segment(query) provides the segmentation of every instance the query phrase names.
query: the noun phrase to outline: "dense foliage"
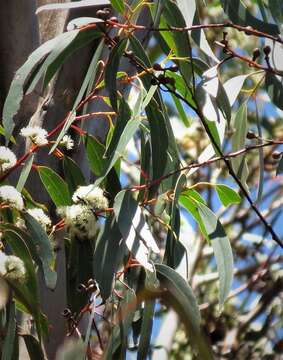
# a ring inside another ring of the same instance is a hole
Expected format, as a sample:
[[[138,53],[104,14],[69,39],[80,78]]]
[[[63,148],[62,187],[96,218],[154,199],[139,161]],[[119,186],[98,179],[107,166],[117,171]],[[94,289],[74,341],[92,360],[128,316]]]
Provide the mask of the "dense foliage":
[[[283,99],[282,32],[283,6],[280,1],[221,1],[169,0],[149,1],[139,0],[83,1],[44,5],[37,12],[102,5],[94,17],[78,17],[69,22],[65,31],[37,48],[15,74],[3,107],[0,155],[1,242],[0,263],[1,309],[0,313],[1,357],[6,360],[21,358],[22,338],[31,359],[44,359],[44,348],[57,325],[51,324],[41,305],[38,277],[43,278],[41,286],[54,290],[59,283],[68,299],[64,309],[58,309],[66,327],[65,339],[69,340],[58,352],[57,359],[90,359],[161,358],[162,348],[168,342],[169,358],[184,359],[279,359],[283,349],[282,312],[282,213],[282,121]],[[38,113],[60,99],[53,97],[52,88],[65,65],[74,54],[91,46],[92,55],[79,89],[71,89],[76,94],[60,121],[51,128]],[[22,104],[33,92],[42,94],[36,114],[21,127],[16,123]],[[167,337],[158,336],[171,313],[177,314]],[[57,272],[59,252],[64,252],[64,263]],[[34,186],[48,197],[45,203]]]

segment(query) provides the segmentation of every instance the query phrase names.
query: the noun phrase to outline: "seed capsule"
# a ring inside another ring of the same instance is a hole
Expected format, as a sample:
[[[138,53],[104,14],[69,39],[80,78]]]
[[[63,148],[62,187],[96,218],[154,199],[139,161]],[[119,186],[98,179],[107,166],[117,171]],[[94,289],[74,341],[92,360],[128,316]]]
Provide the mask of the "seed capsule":
[[[266,56],[270,56],[269,55],[271,51],[271,47],[269,45],[265,45],[267,46],[264,46],[263,51]]]

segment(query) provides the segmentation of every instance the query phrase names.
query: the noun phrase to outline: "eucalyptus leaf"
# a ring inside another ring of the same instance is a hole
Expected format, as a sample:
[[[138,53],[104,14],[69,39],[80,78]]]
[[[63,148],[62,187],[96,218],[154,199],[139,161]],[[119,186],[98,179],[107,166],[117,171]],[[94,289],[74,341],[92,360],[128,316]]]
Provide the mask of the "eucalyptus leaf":
[[[49,194],[52,200],[57,207],[62,206],[71,205],[71,198],[67,183],[59,176],[56,172],[49,168],[44,166],[38,166],[37,169],[41,180],[45,188]]]
[[[54,257],[50,240],[47,235],[45,231],[39,223],[29,213],[25,212],[22,215],[25,221],[26,226],[35,245],[37,250],[37,253],[41,261],[42,267],[43,272],[46,284],[50,289],[54,289],[56,285],[57,278],[57,274],[51,267],[54,261]]]
[[[231,287],[233,279],[233,274],[234,268],[232,251],[229,239],[227,237],[223,227],[220,222],[212,211],[206,206],[200,203],[197,204],[199,214],[207,233],[214,252],[215,257],[219,276],[219,302],[220,310],[222,310],[225,300],[229,294]]]
[[[114,206],[114,213],[121,233],[129,250],[140,264],[142,264],[147,270],[153,271],[153,268],[148,259],[150,251],[151,250],[156,253],[159,253],[159,249],[150,231],[143,214],[137,202],[132,197],[131,193],[128,191],[122,191],[115,197]]]

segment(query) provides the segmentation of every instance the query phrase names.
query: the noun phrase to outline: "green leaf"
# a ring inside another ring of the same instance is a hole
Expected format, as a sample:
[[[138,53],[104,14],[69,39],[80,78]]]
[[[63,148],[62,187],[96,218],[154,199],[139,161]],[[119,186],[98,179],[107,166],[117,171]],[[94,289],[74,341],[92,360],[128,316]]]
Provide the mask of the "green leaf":
[[[283,89],[282,78],[281,81],[274,75],[268,72],[267,71],[265,78],[265,87],[269,96],[269,97],[275,106],[276,105],[279,109],[283,110]]]
[[[229,294],[231,287],[233,279],[233,270],[234,270],[232,249],[231,248],[230,242],[226,235],[223,227],[220,222],[212,211],[206,206],[200,203],[197,203],[198,211],[203,223],[207,233],[214,252],[218,272],[219,276],[219,305],[221,310],[223,306],[225,301],[225,300]]]
[[[205,202],[198,193],[193,190],[187,190],[185,194],[180,196],[179,200],[181,204],[193,217],[197,223],[199,227],[201,232],[207,241],[209,241],[209,238],[204,224],[199,214],[198,209],[197,203],[199,202],[205,204]],[[198,199],[201,198],[201,201]],[[194,191],[194,193],[190,192]]]
[[[151,233],[140,208],[138,202],[135,201],[129,191],[120,191],[115,198],[113,207],[115,216],[121,233],[129,250],[140,264],[142,264],[147,270],[153,271],[152,265],[148,262],[149,249],[156,253],[159,253],[159,249]]]
[[[16,324],[16,319],[15,306],[14,302],[10,302],[9,309],[8,324],[4,340],[4,342],[1,349],[2,351],[1,360],[9,360],[13,358],[13,354],[15,346],[15,342]]]
[[[119,66],[120,62],[120,60],[123,54],[127,44],[127,39],[123,39],[113,48],[109,56],[109,57],[105,70],[105,85],[109,93],[109,96],[112,107],[116,112],[118,111],[117,100],[117,84],[116,79]]]
[[[45,360],[45,357],[42,349],[41,346],[38,341],[34,336],[28,334],[25,334],[21,335],[24,340],[30,359],[31,360]]]
[[[239,194],[236,191],[229,187],[225,185],[221,184],[216,184],[215,187],[216,190],[220,200],[224,206],[228,206],[232,204],[238,204],[241,202],[241,198]]]
[[[205,360],[213,359],[212,350],[208,342],[204,337],[201,330],[200,320],[200,312],[195,297],[191,288],[184,278],[179,275],[176,271],[165,265],[155,264],[158,280],[160,281],[162,294],[161,296],[166,303],[174,307],[186,327],[191,344],[197,351],[200,359]]]
[[[74,121],[75,120],[76,112],[75,110],[83,98],[83,96],[87,97],[92,90],[93,85],[96,75],[99,61],[104,45],[103,39],[97,47],[90,64],[86,75],[82,84],[79,92],[74,103],[71,111],[60,133],[52,147],[48,154],[50,154],[53,152]],[[86,103],[83,108],[82,114],[85,114],[87,109],[88,103]]]
[[[74,193],[74,192],[78,187],[79,186],[86,185],[86,182],[81,170],[79,166],[70,157],[64,156],[63,160],[63,164],[64,174],[70,193]]]
[[[34,158],[34,154],[31,154],[25,162],[18,181],[16,189],[20,192],[22,192],[23,189],[27,180],[32,167],[33,162]]]
[[[15,297],[27,310],[34,318],[38,336],[40,341],[43,335],[47,336],[47,323],[45,317],[41,314],[40,309],[40,303],[38,294],[37,281],[34,266],[32,262],[30,252],[25,240],[17,230],[7,229],[5,232],[5,238],[7,242],[11,247],[15,255],[21,258],[25,265],[27,277],[26,282],[22,284],[18,282],[14,281],[8,281],[10,285],[14,291]]]
[[[109,172],[119,158],[122,157],[126,147],[130,140],[133,136],[139,127],[140,121],[135,119],[131,119],[128,121],[124,121],[126,120],[119,117],[124,116],[120,114],[126,114],[125,109],[129,107],[125,101],[122,98],[119,109],[119,116],[117,120],[117,128],[119,119],[125,124],[121,126],[124,128],[119,137],[114,134],[109,146],[106,151],[106,155],[108,155],[107,161],[105,162],[105,166],[101,175],[95,182],[95,186],[98,186],[105,177]]]
[[[274,24],[264,22],[258,19],[251,14],[242,2],[241,0],[219,0],[225,12],[233,23],[238,24],[244,26],[250,26],[262,32],[265,32],[272,35],[279,35],[280,33],[278,26]]]
[[[49,168],[44,166],[38,166],[37,169],[41,180],[44,186],[51,198],[54,203],[57,207],[62,206],[71,205],[71,198],[67,184],[56,172]]]
[[[21,237],[19,233],[11,229],[4,230],[5,239],[11,248],[14,255],[19,257],[24,263],[26,271],[26,280],[25,284],[31,293],[33,298],[39,306],[38,290],[37,285],[37,280],[34,266],[30,252],[24,238]]]
[[[22,215],[25,221],[27,229],[36,247],[38,255],[41,261],[42,266],[42,270],[44,275],[46,286],[51,289],[55,289],[57,279],[57,275],[55,271],[51,267],[54,261],[54,258],[50,241],[46,233],[42,227],[31,215],[26,212],[23,212]]]
[[[155,301],[146,301],[143,310],[141,329],[141,331],[138,349],[137,356],[137,360],[145,360],[149,354],[150,348],[150,344],[152,332],[154,315],[155,303]]]
[[[159,91],[157,90],[154,94],[151,100],[145,109],[149,124],[151,140],[152,173],[152,180],[156,180],[172,171],[179,169],[179,158],[176,143],[166,108],[163,102]],[[135,55],[139,60],[140,63],[147,67],[152,67],[151,63],[140,42],[134,37],[134,36],[130,36],[130,43]],[[152,194],[156,192],[159,187],[163,193],[173,188],[177,180],[178,174],[176,176],[172,176],[164,180],[155,187],[151,189]],[[147,92],[151,87],[151,75],[146,75],[141,78]]]
[[[62,34],[54,39],[48,41],[42,45],[31,54],[27,60],[17,71],[14,77],[7,96],[4,104],[3,111],[3,125],[5,130],[6,144],[7,145],[11,137],[14,126],[13,118],[17,113],[24,95],[24,87],[27,81],[33,74],[37,66],[44,58],[53,48],[57,41],[61,41],[61,39],[64,39],[65,34]]]
[[[233,152],[237,151],[245,147],[245,143],[247,131],[247,104],[248,103],[244,102],[237,111],[235,115],[233,120],[233,124],[235,131],[232,137],[232,148]],[[247,188],[246,180],[248,175],[248,170],[245,158],[244,156],[238,156],[238,157],[231,159],[232,166],[234,171],[240,179],[243,185]]]
[[[184,58],[184,60],[177,61],[181,73],[187,85],[188,86],[192,77],[192,67],[188,60],[191,53],[191,49],[187,32],[172,32],[163,32],[161,34],[168,43],[169,46],[174,52],[177,57]],[[176,4],[169,0],[164,0],[164,6],[161,17],[161,21],[163,18],[165,22],[170,28],[170,26],[183,28],[186,27],[186,23],[180,10]],[[159,25],[162,26],[162,24]]]
[[[115,10],[119,13],[123,13],[125,9],[124,0],[110,0],[111,2],[111,4]]]
[[[33,79],[26,93],[32,92],[40,79],[44,76],[43,89],[45,89],[48,84],[58,70],[72,53],[84,46],[85,46],[90,42],[102,34],[95,29],[91,29],[86,31],[81,31],[79,29],[63,33],[64,37],[59,39],[54,45],[52,50]]]
[[[167,235],[166,242],[166,247],[164,257],[164,261],[165,259],[167,265],[176,269],[183,257],[185,250],[183,246],[179,241],[180,222],[179,197],[186,183],[186,176],[183,174],[181,174],[178,179],[176,185],[174,189],[174,198],[171,204],[169,211],[170,220],[169,224],[170,228]]]
[[[122,259],[122,257],[125,251],[124,242],[115,218],[111,216],[107,218],[105,225],[97,240],[97,244],[95,248],[93,259],[93,273],[94,279],[98,282],[101,296],[103,300],[107,300],[111,294],[113,289],[113,285],[115,274]]]

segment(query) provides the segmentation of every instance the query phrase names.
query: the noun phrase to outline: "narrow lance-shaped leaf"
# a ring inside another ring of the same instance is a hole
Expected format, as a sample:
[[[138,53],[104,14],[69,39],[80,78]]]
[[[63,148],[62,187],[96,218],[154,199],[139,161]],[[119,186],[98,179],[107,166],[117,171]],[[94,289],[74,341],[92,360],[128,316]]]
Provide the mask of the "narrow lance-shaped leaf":
[[[158,279],[160,283],[161,296],[166,303],[172,306],[177,311],[187,330],[189,339],[191,344],[198,354],[200,359],[205,360],[209,360],[213,359],[212,350],[208,341],[204,337],[201,330],[200,321],[200,314],[195,297],[191,288],[182,276],[168,266],[159,264],[155,264]]]
[[[114,206],[114,213],[121,233],[129,250],[140,264],[141,263],[147,270],[153,271],[152,265],[148,261],[149,252],[150,248],[154,253],[159,253],[159,249],[153,237],[145,220],[142,212],[137,202],[133,198],[129,191],[122,191],[115,197]]]
[[[9,306],[9,310],[8,323],[7,330],[3,345],[2,346],[2,351],[1,360],[5,360],[12,359],[14,350],[15,350],[15,343],[16,323],[16,319],[15,306],[14,302],[11,302]]]
[[[93,273],[94,279],[98,282],[101,295],[104,300],[108,299],[113,289],[113,283],[118,266],[121,260],[124,253],[125,248],[124,242],[117,223],[115,217],[109,217],[106,221],[105,225],[97,240],[93,258]]]
[[[166,247],[164,257],[166,260],[166,264],[171,267],[175,269],[179,264],[184,254],[185,250],[183,245],[179,242],[180,222],[179,197],[186,183],[186,176],[183,174],[181,174],[178,179],[178,180],[174,189],[174,196],[169,212],[170,220],[169,224],[170,228],[167,235],[166,242]]]
[[[46,284],[49,288],[54,289],[56,285],[57,275],[55,271],[51,268],[54,258],[50,241],[45,231],[39,223],[28,213],[24,212],[22,215],[25,221],[27,228],[36,247],[38,255],[41,261],[43,273],[44,275]]]
[[[24,95],[24,87],[27,81],[32,74],[36,67],[53,48],[57,42],[63,40],[66,34],[62,34],[57,37],[53,39],[48,41],[35,50],[29,57],[25,63],[18,69],[14,77],[4,104],[3,111],[3,125],[5,130],[6,144],[8,144],[10,138],[14,127],[14,123],[13,118],[17,113]]]
[[[247,131],[247,104],[248,103],[244,102],[237,111],[235,115],[233,120],[233,124],[235,131],[232,137],[232,150],[235,151],[239,150],[245,147],[245,142]],[[233,169],[240,179],[245,188],[248,189],[246,182],[248,174],[248,170],[245,158],[244,156],[239,156],[236,158],[231,159]]]
[[[82,84],[79,92],[74,103],[71,111],[62,129],[55,142],[48,153],[51,154],[55,149],[72,124],[75,120],[76,116],[76,109],[79,104],[83,98],[84,94],[87,97],[91,91],[93,86],[94,81],[96,76],[98,65],[99,60],[103,49],[104,41],[101,41],[97,47],[90,64],[86,75]],[[87,109],[87,102],[83,108],[83,115]]]
[[[108,157],[101,175],[95,182],[95,186],[98,186],[101,182],[106,176],[119,158],[123,156],[126,147],[130,140],[133,136],[137,130],[140,124],[140,121],[136,119],[130,119],[128,122],[121,118],[123,125],[118,128],[118,121],[116,126],[118,131],[119,129],[120,136],[115,136],[115,132],[111,141],[108,148],[107,148],[105,156]],[[121,114],[125,114],[124,110],[128,107],[127,103],[122,99],[120,105],[119,111]]]
[[[126,39],[123,39],[113,48],[110,54],[105,70],[105,83],[106,87],[109,92],[109,96],[111,104],[114,110],[116,111],[118,110],[117,101],[117,87],[116,76],[118,71],[120,60],[126,47],[127,41]]]
[[[205,228],[214,252],[215,257],[218,271],[219,275],[219,300],[220,310],[222,308],[231,288],[233,277],[233,256],[231,247],[229,239],[227,237],[223,227],[220,222],[212,211],[205,205],[201,203],[197,203],[198,211],[201,219]]]
[[[268,23],[258,19],[252,15],[246,7],[241,0],[219,0],[225,12],[233,23],[238,24],[244,26],[251,26],[256,29],[260,31],[265,32],[272,35],[276,35],[280,34],[278,26],[274,24]]]
[[[26,347],[31,360],[45,360],[44,354],[42,349],[41,346],[38,341],[34,336],[28,334],[24,334],[20,336],[22,336],[25,342]]]

